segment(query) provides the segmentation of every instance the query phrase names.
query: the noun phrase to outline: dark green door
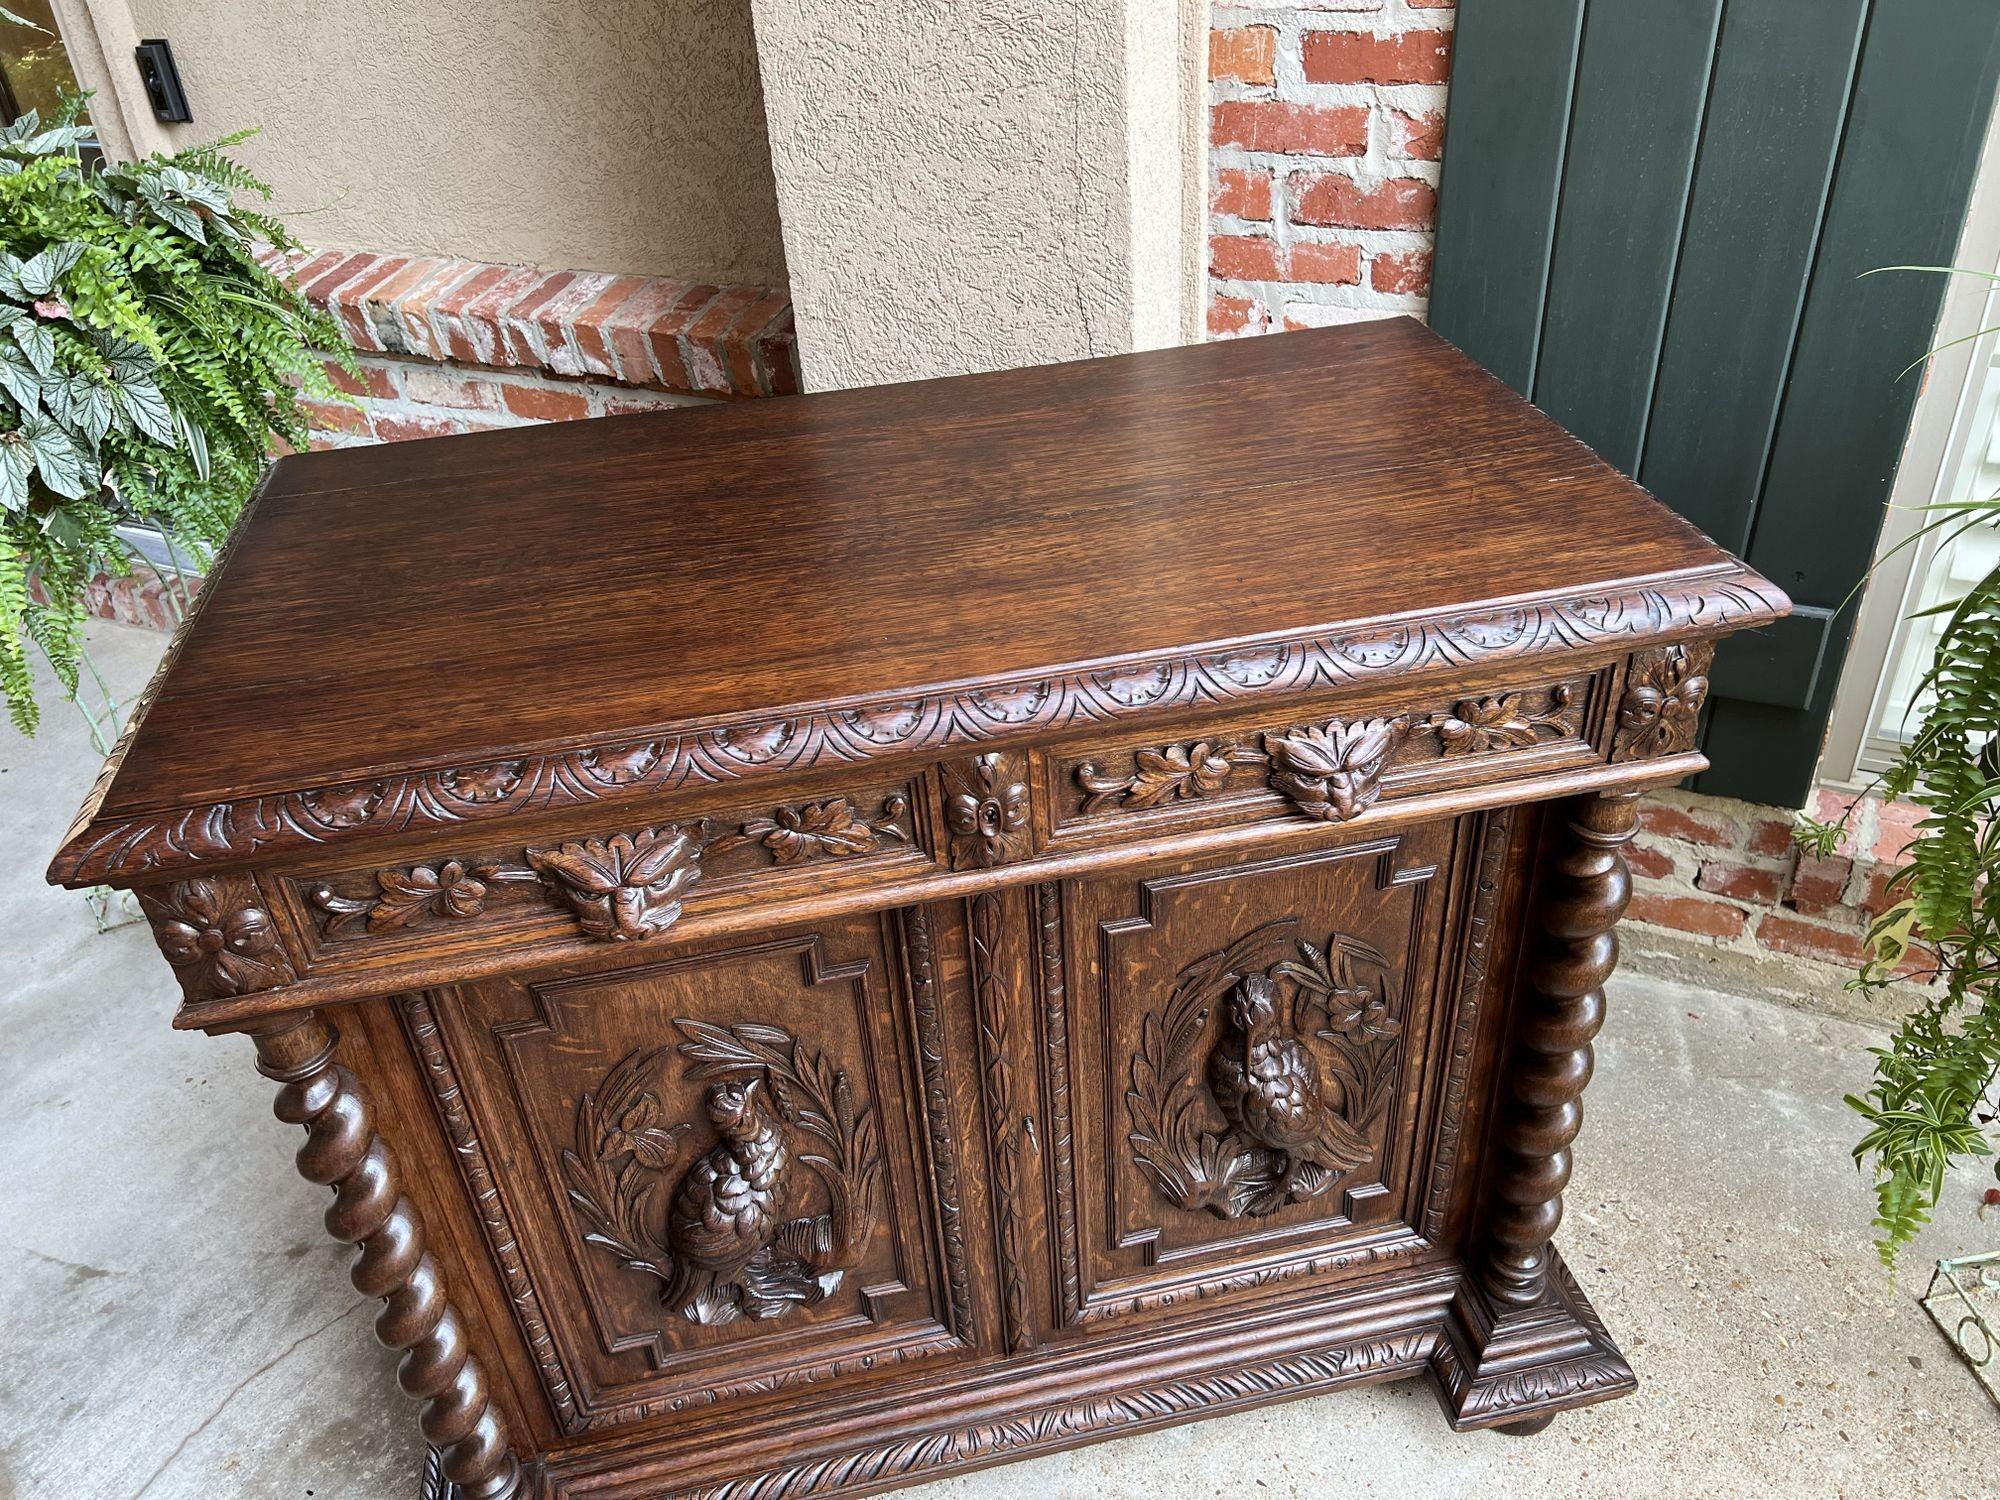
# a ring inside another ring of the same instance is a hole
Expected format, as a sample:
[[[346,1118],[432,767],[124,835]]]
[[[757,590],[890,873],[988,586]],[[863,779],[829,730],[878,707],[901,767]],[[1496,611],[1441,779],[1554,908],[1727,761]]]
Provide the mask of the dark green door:
[[[1796,617],[1728,645],[1714,672],[1704,791],[1799,806],[1810,786],[1854,614],[1849,597],[1869,565],[1920,380],[1898,375],[1929,347],[1943,291],[1943,277],[1862,274],[1878,266],[1949,263],[1956,247],[2000,71],[2000,0],[1460,0],[1441,195],[1432,325],[1793,596]]]

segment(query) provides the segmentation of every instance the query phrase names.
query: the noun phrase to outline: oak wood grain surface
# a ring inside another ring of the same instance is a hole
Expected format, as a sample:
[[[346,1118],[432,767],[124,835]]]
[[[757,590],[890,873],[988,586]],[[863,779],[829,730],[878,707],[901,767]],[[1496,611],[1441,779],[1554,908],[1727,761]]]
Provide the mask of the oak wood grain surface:
[[[277,465],[98,809],[106,816],[579,741],[619,730],[1126,657],[1222,640],[1252,639],[1400,613],[1563,591],[1730,565],[1728,557],[1419,324],[1400,321],[807,398],[292,457]]]

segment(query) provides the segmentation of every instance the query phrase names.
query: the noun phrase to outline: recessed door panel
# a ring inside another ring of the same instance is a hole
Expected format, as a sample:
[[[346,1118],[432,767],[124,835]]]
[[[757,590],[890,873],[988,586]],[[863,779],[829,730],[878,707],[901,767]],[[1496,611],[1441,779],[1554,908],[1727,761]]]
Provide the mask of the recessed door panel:
[[[1225,864],[1188,862],[1147,873],[1077,883],[1067,891],[1069,1054],[1077,1212],[1066,1317],[1077,1323],[1429,1251],[1420,1232],[1423,1166],[1439,1069],[1439,1000],[1462,836],[1459,825],[1438,823],[1328,849]]]
[[[507,1225],[520,1232],[527,1291],[548,1331],[541,1363],[552,1394],[566,1385],[574,1430],[780,1390],[857,1379],[964,1353],[965,1257],[944,1255],[931,1155],[959,1166],[950,1112],[916,1115],[928,1065],[920,1034],[938,995],[914,996],[901,966],[907,914],[854,917],[766,940],[718,945],[606,972],[485,983],[431,996],[485,1139],[498,1144],[492,1174]]]

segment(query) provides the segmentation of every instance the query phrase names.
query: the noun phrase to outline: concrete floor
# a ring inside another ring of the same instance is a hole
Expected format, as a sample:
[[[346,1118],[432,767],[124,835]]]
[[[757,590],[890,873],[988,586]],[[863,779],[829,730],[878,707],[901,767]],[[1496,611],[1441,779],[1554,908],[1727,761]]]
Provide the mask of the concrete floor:
[[[1914,1303],[1930,1259],[2000,1243],[2000,1224],[1975,1223],[1976,1177],[1955,1184],[1942,1222],[1908,1258],[1912,1285],[1891,1289],[1868,1250],[1868,1200],[1847,1156],[1854,1122],[1838,1101],[1866,1075],[1866,1027],[1630,973],[1617,980],[1560,1245],[1642,1378],[1638,1397],[1568,1416],[1533,1441],[1449,1433],[1420,1383],[1335,1394],[952,1480],[913,1493],[944,1500],[1037,1496],[1106,1500],[1242,1496],[1452,1497],[1992,1496],[2000,1418]],[[70,709],[54,702],[36,742],[0,730],[0,949],[13,982],[0,1008],[0,1500],[214,1500],[222,1496],[410,1500],[420,1457],[413,1419],[344,1273],[348,1255],[319,1232],[323,1195],[292,1174],[293,1134],[276,1123],[245,1043],[171,1032],[171,981],[142,926],[97,935],[81,898],[43,887],[39,873],[96,770]],[[106,625],[92,639],[114,681],[137,686],[161,643],[146,633]]]

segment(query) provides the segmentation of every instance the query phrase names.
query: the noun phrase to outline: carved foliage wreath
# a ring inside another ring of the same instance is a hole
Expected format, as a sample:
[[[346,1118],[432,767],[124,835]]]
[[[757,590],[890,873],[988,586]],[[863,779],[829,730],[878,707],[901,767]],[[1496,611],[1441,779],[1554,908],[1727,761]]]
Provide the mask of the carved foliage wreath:
[[[1144,1019],[1126,1098],[1131,1127],[1128,1138],[1135,1162],[1167,1201],[1187,1211],[1205,1210],[1225,1219],[1265,1216],[1287,1206],[1284,1154],[1259,1147],[1222,1123],[1219,1108],[1202,1084],[1203,1043],[1216,1002],[1247,976],[1261,973],[1290,990],[1288,1025],[1295,1036],[1313,1038],[1323,1080],[1344,1102],[1342,1112],[1355,1130],[1370,1134],[1392,1101],[1402,1024],[1391,1008],[1388,959],[1365,941],[1335,931],[1323,948],[1299,939],[1297,916],[1267,923],[1182,970],[1166,1007]]]

